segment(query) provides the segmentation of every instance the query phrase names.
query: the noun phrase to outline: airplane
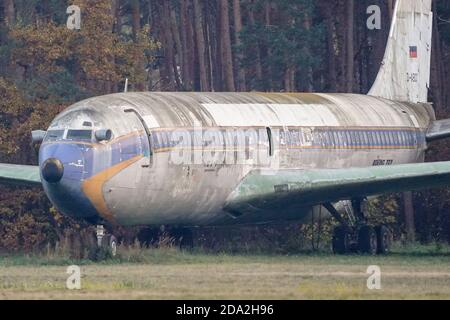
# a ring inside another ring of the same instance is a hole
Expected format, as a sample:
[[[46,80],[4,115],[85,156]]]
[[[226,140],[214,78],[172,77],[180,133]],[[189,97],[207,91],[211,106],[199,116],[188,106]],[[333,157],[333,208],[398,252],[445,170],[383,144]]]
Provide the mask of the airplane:
[[[433,16],[430,0],[397,0],[385,55],[375,82],[368,95],[319,93],[258,93],[126,92],[91,98],[74,104],[56,117],[46,131],[33,131],[33,143],[40,144],[38,166],[0,164],[0,184],[42,186],[53,205],[62,213],[100,225],[97,234],[99,242],[115,252],[118,240],[112,235],[105,237],[102,225],[143,226],[171,225],[185,227],[266,224],[284,221],[311,221],[311,216],[322,210],[340,222],[333,232],[332,248],[336,254],[345,254],[355,250],[365,254],[383,254],[389,251],[391,234],[385,226],[370,226],[367,221],[367,198],[388,193],[419,190],[450,185],[450,162],[424,163],[428,143],[450,137],[450,119],[438,121],[428,100]]]

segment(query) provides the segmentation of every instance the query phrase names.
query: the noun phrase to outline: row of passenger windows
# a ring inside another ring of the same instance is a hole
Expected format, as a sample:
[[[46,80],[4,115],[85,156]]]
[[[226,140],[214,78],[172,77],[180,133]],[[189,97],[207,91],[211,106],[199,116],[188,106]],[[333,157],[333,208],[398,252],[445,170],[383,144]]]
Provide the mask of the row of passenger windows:
[[[406,147],[413,147],[423,142],[424,137],[413,131],[372,131],[350,130],[341,130],[337,131],[314,131],[310,137],[302,132],[291,132],[293,131],[286,132],[286,141],[287,145],[301,146],[309,143],[311,145],[319,147],[385,147],[389,146]]]
[[[177,132],[167,131],[160,131],[152,133],[152,137],[153,145],[157,148],[173,147],[179,144],[186,145],[185,136],[190,135],[188,139],[193,145],[197,146],[209,144],[212,139],[217,143],[221,142],[229,144],[249,144],[250,140],[254,144],[259,141],[261,143],[266,143],[268,140],[267,131],[263,130],[260,134],[258,131],[233,130],[227,131],[228,130],[214,131],[210,131],[214,134],[208,136],[207,138],[203,136],[204,132],[200,131]],[[258,140],[258,133],[263,136]]]
[[[413,147],[424,142],[424,135],[414,131],[378,131],[348,130],[322,131],[318,130],[307,133],[301,130],[280,130],[280,144],[290,146],[338,147],[336,148],[355,147]],[[176,146],[178,141],[183,140],[180,136],[184,136],[181,134],[174,134],[174,132],[159,131],[152,134],[153,145],[157,148],[170,147]],[[220,131],[221,140],[225,139],[227,143],[236,139],[242,143],[249,140],[247,131]],[[202,131],[198,131],[194,132],[190,131],[190,141],[194,140],[194,146],[205,145],[202,135]],[[263,136],[259,142],[267,142],[267,136]],[[253,136],[251,140],[254,143],[258,140],[258,136]],[[263,131],[257,133],[264,135]]]

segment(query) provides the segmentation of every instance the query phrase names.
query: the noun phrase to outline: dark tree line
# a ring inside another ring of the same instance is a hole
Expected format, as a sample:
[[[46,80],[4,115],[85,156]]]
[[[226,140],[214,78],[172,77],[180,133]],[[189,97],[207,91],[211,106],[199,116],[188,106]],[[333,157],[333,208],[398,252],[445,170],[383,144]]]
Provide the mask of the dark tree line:
[[[75,101],[91,96],[121,91],[126,77],[130,80],[131,90],[196,91],[350,92],[367,93],[376,76],[383,56],[394,4],[392,0],[108,0],[0,0],[0,162],[36,163],[36,154],[29,142],[29,131],[45,128],[53,116]],[[56,229],[66,226],[78,226],[51,209],[38,190],[21,191],[2,187],[0,191],[0,247],[18,248],[28,241],[12,241],[33,236],[31,243],[38,244],[58,236]],[[440,118],[450,117],[449,91],[450,0],[434,0],[435,16],[430,98]],[[447,240],[450,234],[450,213],[448,189],[414,194],[415,222],[420,240]],[[66,29],[66,8],[71,4],[79,5],[82,11],[81,30],[74,31]],[[379,5],[382,13],[381,30],[369,30],[365,24],[369,16],[366,12],[369,5]],[[441,142],[431,147],[427,157],[431,160],[449,160],[449,142]],[[409,208],[409,202],[398,196],[399,208]],[[404,231],[404,215],[398,215],[397,223]]]

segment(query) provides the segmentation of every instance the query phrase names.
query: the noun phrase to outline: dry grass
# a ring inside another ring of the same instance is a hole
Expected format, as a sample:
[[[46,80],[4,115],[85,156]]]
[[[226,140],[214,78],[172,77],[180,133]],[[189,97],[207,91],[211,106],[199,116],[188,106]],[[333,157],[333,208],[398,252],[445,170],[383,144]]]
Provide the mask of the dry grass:
[[[450,256],[447,249],[414,248],[406,252],[401,252],[385,257],[375,257],[353,256],[341,257],[326,255],[270,256],[257,255],[253,256],[210,255],[201,253],[185,253],[172,249],[151,250],[122,248],[121,258],[97,264],[87,261],[78,262],[82,265],[82,291],[69,291],[64,287],[67,277],[66,268],[73,260],[39,257],[18,257],[0,258],[0,299],[431,299],[450,299]],[[366,288],[367,277],[366,270],[369,265],[379,265],[382,271],[382,289],[373,291]]]

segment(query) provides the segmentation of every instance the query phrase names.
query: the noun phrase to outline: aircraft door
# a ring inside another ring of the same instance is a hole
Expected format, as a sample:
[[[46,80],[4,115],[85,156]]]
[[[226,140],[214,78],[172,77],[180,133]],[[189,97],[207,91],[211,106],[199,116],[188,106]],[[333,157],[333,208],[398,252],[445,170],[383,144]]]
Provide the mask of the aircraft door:
[[[270,127],[266,127],[258,129],[258,134],[256,138],[257,140],[257,166],[260,167],[267,168],[271,166],[274,157],[275,151],[274,134],[274,130]]]
[[[147,168],[151,167],[153,158],[153,154],[152,141],[151,133],[144,119],[139,112],[134,109],[130,108],[123,111],[126,113],[128,113],[134,116],[140,125],[138,126],[140,127],[137,131],[143,132],[143,134],[139,134],[138,137],[139,139],[140,153],[144,155],[145,159],[144,164],[143,162],[142,167]]]

